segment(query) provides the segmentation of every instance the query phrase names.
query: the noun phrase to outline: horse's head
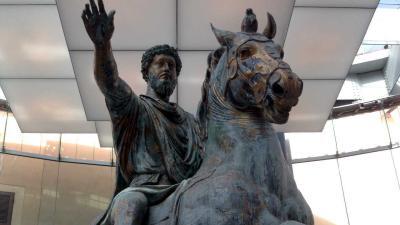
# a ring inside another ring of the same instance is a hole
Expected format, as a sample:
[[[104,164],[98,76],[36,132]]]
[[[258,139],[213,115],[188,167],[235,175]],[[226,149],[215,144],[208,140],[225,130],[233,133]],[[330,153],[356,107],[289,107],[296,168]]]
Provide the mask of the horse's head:
[[[257,33],[257,21],[251,9],[247,9],[247,14],[242,23],[242,31],[237,33],[221,30],[216,28],[211,25],[214,33],[220,44],[225,48],[225,52],[219,62],[217,68],[215,68],[213,76],[218,76],[219,84],[222,93],[227,101],[237,109],[242,111],[244,110],[253,109],[262,111],[266,119],[270,122],[281,124],[287,122],[291,108],[297,104],[299,96],[301,95],[303,84],[300,78],[293,72],[288,64],[283,61],[283,51],[281,47],[272,40],[276,33],[276,25],[273,17],[268,12],[268,23],[263,33]]]

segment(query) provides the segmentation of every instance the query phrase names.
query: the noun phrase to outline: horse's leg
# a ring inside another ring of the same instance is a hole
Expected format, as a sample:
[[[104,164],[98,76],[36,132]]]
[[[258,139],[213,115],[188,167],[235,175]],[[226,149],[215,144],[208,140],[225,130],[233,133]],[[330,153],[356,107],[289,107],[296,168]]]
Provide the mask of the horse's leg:
[[[141,192],[125,190],[121,192],[116,196],[114,197],[111,208],[111,223],[114,225],[142,225],[146,219],[148,207],[148,201],[145,195]]]
[[[305,225],[302,223],[300,223],[296,221],[286,221],[286,222],[279,224],[282,225]]]
[[[268,225],[305,225],[305,224],[292,220],[288,220],[283,222],[279,219],[273,215],[272,215],[268,209],[264,209],[259,219],[259,222],[255,224]]]
[[[300,192],[298,192],[298,195],[285,199],[282,203],[282,214],[284,218],[285,219],[289,220],[298,221],[304,224],[310,225],[314,225],[313,216],[311,210],[307,203],[305,201]]]
[[[268,210],[264,210],[264,211],[261,217],[260,218],[261,222],[260,222],[256,224],[267,225],[306,225],[302,223],[296,221],[290,220],[283,222],[278,219],[270,213],[269,214]]]

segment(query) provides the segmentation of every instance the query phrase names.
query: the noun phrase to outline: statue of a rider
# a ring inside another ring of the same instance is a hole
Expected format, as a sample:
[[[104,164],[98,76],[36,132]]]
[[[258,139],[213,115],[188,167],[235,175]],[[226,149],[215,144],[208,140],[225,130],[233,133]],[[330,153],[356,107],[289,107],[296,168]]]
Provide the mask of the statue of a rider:
[[[192,115],[186,112],[176,104],[168,101],[177,83],[177,77],[181,69],[181,61],[175,48],[165,45],[158,45],[149,49],[143,54],[141,71],[147,84],[147,94],[138,96],[119,76],[116,63],[114,59],[110,42],[114,29],[113,19],[115,12],[106,13],[102,0],[98,0],[98,4],[90,0],[90,4],[86,4],[82,14],[82,18],[87,32],[95,47],[95,58],[94,73],[96,82],[104,96],[111,118],[113,131],[114,147],[117,157],[117,179],[114,197],[106,213],[96,224],[100,225],[123,224],[143,224],[149,206],[159,203],[174,191],[179,182],[193,175],[199,167],[202,160],[200,154],[201,149],[200,130],[198,124]]]

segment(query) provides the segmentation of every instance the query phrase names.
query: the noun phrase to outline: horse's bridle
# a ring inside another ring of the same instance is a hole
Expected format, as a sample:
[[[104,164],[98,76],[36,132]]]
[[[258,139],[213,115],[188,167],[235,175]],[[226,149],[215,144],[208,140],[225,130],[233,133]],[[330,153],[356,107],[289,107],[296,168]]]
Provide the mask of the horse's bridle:
[[[238,60],[239,56],[238,54],[239,54],[237,50],[239,49],[245,44],[250,41],[263,42],[267,42],[270,40],[265,40],[265,41],[257,39],[251,38],[249,38],[238,46],[233,54],[235,55],[232,57],[227,58],[227,68],[230,68],[230,66],[234,61],[235,65],[235,71],[233,71],[232,75],[229,76],[226,82],[224,90],[224,95],[226,98],[229,83],[234,79],[235,79],[239,76],[245,78],[244,80],[247,81],[248,79],[245,75],[241,63],[240,65]],[[282,62],[278,62],[278,65],[274,68],[267,74],[263,74],[267,77],[267,83],[272,74],[274,74],[277,70],[282,69],[288,69],[288,68],[285,63],[284,65]],[[262,101],[266,102],[268,94],[267,90],[264,95]],[[228,55],[230,52],[229,46],[227,50]]]

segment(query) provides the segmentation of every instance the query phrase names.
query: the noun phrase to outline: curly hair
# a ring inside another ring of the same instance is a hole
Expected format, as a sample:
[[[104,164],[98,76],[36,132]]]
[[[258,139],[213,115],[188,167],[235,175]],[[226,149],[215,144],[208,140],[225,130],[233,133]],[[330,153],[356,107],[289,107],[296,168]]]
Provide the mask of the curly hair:
[[[162,45],[158,45],[154,46],[147,50],[145,52],[142,56],[141,65],[141,70],[143,77],[143,79],[147,81],[148,79],[148,69],[153,60],[153,58],[157,55],[163,54],[166,55],[170,56],[174,58],[176,65],[176,69],[177,75],[178,77],[182,67],[182,63],[176,49],[166,44]]]

